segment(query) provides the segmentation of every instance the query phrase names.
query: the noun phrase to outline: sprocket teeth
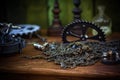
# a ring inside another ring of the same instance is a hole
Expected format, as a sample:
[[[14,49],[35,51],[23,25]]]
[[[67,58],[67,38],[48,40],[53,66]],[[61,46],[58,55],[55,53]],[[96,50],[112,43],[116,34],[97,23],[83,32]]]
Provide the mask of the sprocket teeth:
[[[79,20],[75,20],[77,21],[74,21],[74,23],[79,23]]]
[[[86,22],[83,20],[79,21],[82,22]]]
[[[62,41],[63,41],[63,43],[69,43],[69,41],[66,39],[68,35],[66,32],[69,32],[70,31],[70,29],[73,29],[73,28],[76,24],[81,24],[82,26],[78,26],[81,27],[81,30],[83,30],[82,28],[84,28],[83,26],[88,26],[86,29],[90,27],[91,28],[95,30],[98,32],[98,35],[100,36],[100,38],[98,37],[98,38],[96,38],[94,40],[98,40],[98,41],[106,41],[105,35],[104,32],[102,31],[102,29],[100,29],[100,27],[98,27],[99,26],[91,22],[88,22],[83,20],[76,20],[67,25],[63,30],[63,32],[62,32]],[[83,40],[86,40],[87,39],[86,37],[82,37],[82,38],[86,38],[86,39],[83,39]],[[72,37],[73,35],[76,36],[76,34],[75,35],[74,34],[72,34]],[[85,33],[84,35],[86,35]],[[79,41],[81,41],[80,39]],[[84,30],[87,31],[87,30]],[[78,34],[77,34],[78,35]],[[79,34],[80,35],[80,34]],[[82,35],[82,34],[81,35]],[[89,36],[88,36],[89,37]],[[88,39],[89,39],[89,38]]]
[[[80,22],[81,22],[81,20],[77,20]]]
[[[72,24],[75,24],[77,22],[72,22]]]

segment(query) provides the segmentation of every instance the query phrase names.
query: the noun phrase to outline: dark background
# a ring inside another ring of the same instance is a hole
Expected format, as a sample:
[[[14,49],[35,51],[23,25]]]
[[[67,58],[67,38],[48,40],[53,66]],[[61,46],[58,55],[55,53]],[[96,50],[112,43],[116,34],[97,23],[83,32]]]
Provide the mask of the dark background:
[[[40,25],[42,29],[47,29],[51,24],[53,17],[53,15],[51,11],[53,8],[53,6],[54,0],[1,0],[0,5],[0,22],[4,22],[16,24],[35,24]],[[106,7],[106,12],[105,10],[106,15],[110,17],[112,20],[112,31],[115,32],[120,32],[120,13],[119,4],[119,0],[81,0],[81,4],[80,7],[82,10],[82,14],[81,12],[82,19],[89,21],[91,21],[93,18],[97,13],[97,6],[102,4],[103,5]],[[61,23],[62,21],[63,26],[69,23],[73,20],[73,15],[72,11],[74,7],[73,2],[73,0],[59,0],[60,9],[61,9],[60,17]]]

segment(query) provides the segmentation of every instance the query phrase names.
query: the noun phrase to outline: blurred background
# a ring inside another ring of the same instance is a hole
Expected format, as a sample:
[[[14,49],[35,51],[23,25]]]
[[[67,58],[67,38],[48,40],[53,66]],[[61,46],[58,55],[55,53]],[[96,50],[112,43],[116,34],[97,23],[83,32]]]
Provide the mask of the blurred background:
[[[4,22],[16,24],[35,24],[40,25],[42,29],[47,29],[51,24],[53,19],[53,15],[52,10],[54,6],[54,0],[1,0],[0,5],[0,22]],[[100,5],[104,5],[106,7],[105,11],[106,15],[110,17],[112,20],[112,31],[115,32],[120,32],[120,13],[119,4],[119,0],[81,0],[81,3],[79,7],[82,9],[81,18],[81,19],[89,21],[92,21],[93,17],[97,14],[97,6]],[[69,23],[73,20],[73,15],[72,11],[74,7],[73,0],[59,0],[59,6],[61,11],[60,14],[60,19],[62,23],[63,27],[64,26]]]

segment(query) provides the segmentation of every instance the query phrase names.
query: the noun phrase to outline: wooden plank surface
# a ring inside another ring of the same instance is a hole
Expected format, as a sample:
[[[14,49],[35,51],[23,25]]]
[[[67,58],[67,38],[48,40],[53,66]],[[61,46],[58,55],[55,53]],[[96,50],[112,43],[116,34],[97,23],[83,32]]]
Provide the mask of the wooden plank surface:
[[[63,69],[58,65],[57,65],[53,62],[49,62],[43,59],[34,59],[34,60],[22,58],[21,55],[31,55],[29,56],[33,55],[42,54],[41,52],[35,49],[34,48],[30,43],[29,45],[25,46],[27,47],[23,49],[22,54],[16,54],[9,56],[1,56],[0,59],[0,72],[18,73],[25,74],[42,75],[56,76],[73,77],[92,78],[96,78],[98,77],[103,78],[101,77],[106,78],[111,78],[115,77],[120,78],[120,65],[107,65],[100,63],[100,61],[94,65],[90,66],[79,67],[81,66],[71,69]],[[54,37],[50,37],[48,41],[61,41],[61,38]]]

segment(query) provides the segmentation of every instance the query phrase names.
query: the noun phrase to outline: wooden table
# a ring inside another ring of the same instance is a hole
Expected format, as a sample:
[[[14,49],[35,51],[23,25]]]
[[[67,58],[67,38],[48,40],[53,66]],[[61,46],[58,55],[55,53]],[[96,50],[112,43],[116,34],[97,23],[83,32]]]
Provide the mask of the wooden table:
[[[35,49],[34,48],[33,46],[29,44],[29,45],[25,46],[27,47],[23,49],[22,54],[14,54],[10,56],[1,56],[0,59],[0,80],[49,80],[82,80],[80,79],[86,80],[90,79],[94,80],[99,79],[99,80],[104,79],[120,79],[120,64],[118,65],[106,65],[99,62],[94,65],[90,66],[78,67],[71,69],[61,69],[59,65],[54,64],[54,62],[47,62],[46,60],[42,59],[34,59],[34,60],[22,58],[21,55],[32,55],[41,54],[41,52]],[[47,37],[48,39],[48,41],[61,41],[61,38],[55,37]],[[111,39],[120,39],[120,37],[119,33],[117,33],[113,35],[112,34]]]

